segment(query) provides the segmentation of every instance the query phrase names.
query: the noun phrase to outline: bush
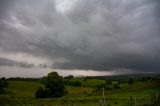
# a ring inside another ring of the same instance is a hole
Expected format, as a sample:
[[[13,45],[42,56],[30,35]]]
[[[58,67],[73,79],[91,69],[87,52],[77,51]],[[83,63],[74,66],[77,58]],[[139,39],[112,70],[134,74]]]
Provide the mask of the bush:
[[[140,81],[148,81],[152,80],[152,77],[150,76],[145,76],[141,78]]]
[[[96,85],[97,90],[101,90],[99,89],[105,88],[105,84],[98,84],[100,85]]]
[[[56,97],[60,97],[64,95],[65,93],[65,88],[63,80],[63,77],[59,76],[57,72],[52,72],[48,74],[47,77],[44,77],[42,82],[45,86],[45,89],[44,89],[41,87],[39,87],[35,94],[36,97],[39,98],[43,98]]]
[[[108,80],[107,79],[106,84],[112,84],[112,80]]]
[[[69,75],[64,78],[66,79],[73,79],[75,77],[73,75]]]
[[[36,98],[45,98],[46,96],[45,95],[45,91],[43,87],[42,89],[41,85],[37,90],[35,94]]]
[[[82,86],[82,83],[79,81],[75,81],[74,84],[74,86],[78,86],[78,87]]]
[[[66,86],[67,85],[80,87],[82,86],[82,83],[79,81],[66,80],[65,81]]]
[[[129,79],[128,82],[129,86],[130,85],[134,83],[134,80],[133,79]]]
[[[119,81],[117,81],[118,86],[121,82]]]
[[[84,81],[87,81],[89,79],[87,75],[84,79]]]
[[[105,90],[112,90],[112,87],[106,87]]]
[[[4,77],[0,79],[0,92],[3,92],[4,88],[7,88],[9,84],[7,80],[4,78]]]
[[[118,84],[114,84],[113,89],[120,89],[120,86]]]

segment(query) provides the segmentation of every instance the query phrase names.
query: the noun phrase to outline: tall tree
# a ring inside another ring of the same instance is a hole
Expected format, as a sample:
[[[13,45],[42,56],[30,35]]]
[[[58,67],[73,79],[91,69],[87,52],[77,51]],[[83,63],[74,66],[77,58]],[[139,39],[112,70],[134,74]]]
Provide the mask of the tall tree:
[[[5,77],[1,78],[0,79],[0,92],[3,92],[4,88],[7,88],[9,84],[5,78]]]
[[[63,80],[63,77],[58,75],[58,73],[57,72],[53,72],[49,73],[46,77],[44,77],[42,82],[45,86],[45,89],[40,89],[35,93],[41,96],[39,97],[46,97],[44,98],[49,97],[60,97],[64,95],[65,93],[65,88]],[[42,93],[44,94],[39,94]]]

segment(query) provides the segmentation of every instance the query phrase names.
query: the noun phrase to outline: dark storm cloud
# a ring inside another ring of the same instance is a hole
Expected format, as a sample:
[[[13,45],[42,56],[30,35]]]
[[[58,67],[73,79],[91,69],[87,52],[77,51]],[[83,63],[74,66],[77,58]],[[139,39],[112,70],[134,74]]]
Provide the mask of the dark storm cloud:
[[[8,2],[1,3],[8,6],[2,6],[0,10],[1,14],[7,14],[0,18],[0,53],[21,53],[30,54],[36,57],[43,57],[48,59],[53,62],[52,67],[56,68],[73,69],[81,69],[106,70],[126,69],[140,71],[158,71],[160,68],[160,35],[159,37],[160,29],[160,16],[158,12],[160,9],[160,2],[157,0],[149,1],[151,0],[81,0],[77,1],[75,5],[69,10],[62,13],[57,11],[56,5],[54,1],[50,0],[36,0],[32,1],[28,0],[16,0],[12,1]]]
[[[7,10],[10,6],[10,4],[11,0],[2,0],[0,3],[0,15],[1,13],[0,18],[1,18],[6,16],[7,14]],[[5,11],[4,12],[4,10],[5,10]]]

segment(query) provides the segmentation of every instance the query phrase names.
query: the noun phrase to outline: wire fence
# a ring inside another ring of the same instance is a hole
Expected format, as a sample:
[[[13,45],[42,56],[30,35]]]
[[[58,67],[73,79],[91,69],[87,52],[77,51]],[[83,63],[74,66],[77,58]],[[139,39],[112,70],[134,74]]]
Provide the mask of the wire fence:
[[[117,106],[115,105],[120,106],[117,104],[122,104],[123,101],[123,104],[126,104],[126,106],[160,106],[160,94],[158,93],[154,93],[156,94],[150,94],[149,96],[142,98],[141,98],[137,96],[133,96],[127,97],[130,99],[118,98],[113,97],[107,98],[106,96],[105,100],[103,95],[102,94],[102,98],[99,102],[99,106]],[[104,95],[104,90],[103,93]]]

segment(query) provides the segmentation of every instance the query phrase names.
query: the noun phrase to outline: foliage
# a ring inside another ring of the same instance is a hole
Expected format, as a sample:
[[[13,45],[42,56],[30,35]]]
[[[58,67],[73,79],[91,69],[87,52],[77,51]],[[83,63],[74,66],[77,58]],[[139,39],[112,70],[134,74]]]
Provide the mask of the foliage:
[[[73,79],[75,77],[73,75],[69,75],[63,78],[67,79]]]
[[[141,78],[140,81],[148,81],[152,80],[152,77],[150,76],[145,76]]]
[[[120,86],[118,84],[114,84],[113,89],[120,89]]]
[[[112,87],[106,87],[105,90],[112,90]]]
[[[87,75],[84,79],[84,81],[87,81],[89,78]]]
[[[117,81],[118,86],[121,82],[122,81]]]
[[[82,83],[80,81],[76,80],[77,81],[71,80],[65,80],[65,84],[67,85],[80,87],[81,85],[82,87]]]
[[[105,84],[99,84],[97,85],[96,86],[97,90],[100,90],[101,88],[105,88]]]
[[[134,80],[133,79],[129,79],[128,82],[129,86],[130,85],[134,83]]]
[[[79,81],[75,81],[74,84],[74,86],[80,86],[78,87],[82,86],[82,83]]]
[[[0,92],[3,92],[4,88],[7,88],[9,83],[8,82],[5,78],[6,77],[4,77],[0,79]]]
[[[12,81],[32,81],[30,82],[35,81],[39,81],[41,79],[39,78],[26,78],[14,77],[16,78],[10,77],[12,78],[8,78],[7,80]]]
[[[45,98],[54,97],[60,97],[64,95],[65,93],[65,88],[63,80],[63,77],[59,76],[57,72],[53,72],[49,73],[46,77],[43,78],[43,81],[42,81],[45,86],[45,89],[44,89],[40,87],[39,88],[35,94],[37,98],[41,98],[41,97]]]
[[[44,93],[45,95],[45,91],[43,87],[39,86],[39,87],[36,92],[35,94],[36,98],[44,98],[45,97]]]
[[[112,80],[108,80],[107,79],[106,84],[112,84]]]

